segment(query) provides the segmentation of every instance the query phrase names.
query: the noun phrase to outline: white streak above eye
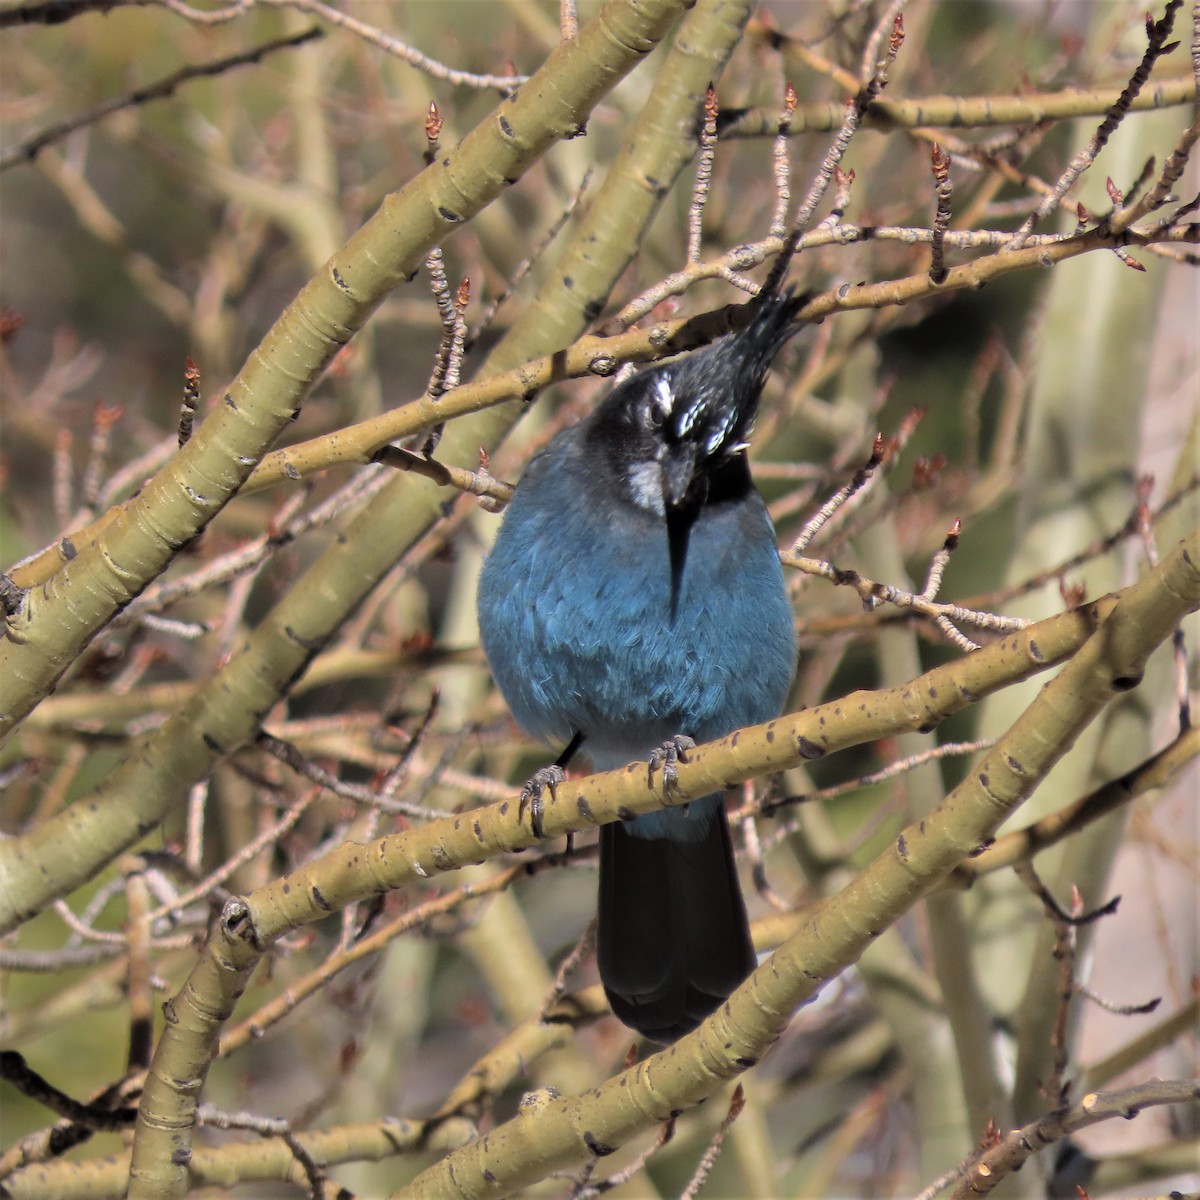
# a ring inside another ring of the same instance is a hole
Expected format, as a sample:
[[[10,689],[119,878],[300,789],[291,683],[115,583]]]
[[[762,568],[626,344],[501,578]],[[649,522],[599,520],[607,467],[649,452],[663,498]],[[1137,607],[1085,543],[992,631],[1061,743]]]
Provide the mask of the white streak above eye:
[[[652,395],[655,413],[664,421],[672,411],[676,396],[671,387],[669,378],[665,373],[660,375],[655,379]]]
[[[703,400],[697,400],[687,407],[680,416],[677,423],[677,432],[679,437],[687,437],[704,410],[705,406]]]
[[[722,444],[730,434],[737,420],[738,414],[731,408],[726,414],[721,426],[709,436],[706,442],[705,449],[707,455],[712,456],[722,449]],[[740,447],[726,447],[725,452],[729,454],[735,453]]]

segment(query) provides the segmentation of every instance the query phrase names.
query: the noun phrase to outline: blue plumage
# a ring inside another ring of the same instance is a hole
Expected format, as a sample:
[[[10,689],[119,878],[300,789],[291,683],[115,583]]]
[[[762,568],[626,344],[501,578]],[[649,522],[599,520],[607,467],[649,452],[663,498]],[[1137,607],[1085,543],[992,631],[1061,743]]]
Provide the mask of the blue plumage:
[[[639,374],[612,391],[590,417],[559,435],[527,466],[479,580],[479,619],[483,645],[498,684],[520,726],[542,741],[564,745],[582,733],[584,750],[599,770],[646,758],[676,734],[707,741],[780,713],[795,665],[793,627],[771,521],[749,477],[745,444],[765,375],[800,302],[787,296],[762,299],[748,328],[698,352]],[[602,829],[599,955],[601,974],[617,1015],[650,1037],[668,1041],[697,1024],[748,972],[754,963],[720,795]]]

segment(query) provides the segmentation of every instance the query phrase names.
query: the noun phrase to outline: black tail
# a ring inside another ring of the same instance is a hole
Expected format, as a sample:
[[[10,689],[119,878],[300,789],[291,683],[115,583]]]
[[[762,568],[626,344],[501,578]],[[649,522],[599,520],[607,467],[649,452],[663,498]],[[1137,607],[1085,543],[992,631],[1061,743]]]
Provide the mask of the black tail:
[[[747,976],[756,964],[724,809],[718,807],[701,840],[690,841],[634,836],[619,822],[601,828],[597,949],[600,974],[613,1012],[625,1024],[654,1042],[669,1043],[691,1030],[716,1009]]]

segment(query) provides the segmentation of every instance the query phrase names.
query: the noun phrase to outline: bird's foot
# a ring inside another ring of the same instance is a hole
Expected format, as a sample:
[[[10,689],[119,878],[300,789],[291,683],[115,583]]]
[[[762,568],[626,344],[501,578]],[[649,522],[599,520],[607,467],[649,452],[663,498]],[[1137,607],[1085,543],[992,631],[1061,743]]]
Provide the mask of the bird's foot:
[[[544,836],[543,821],[544,809],[542,799],[543,792],[549,789],[552,799],[556,798],[558,785],[567,778],[566,771],[561,765],[554,764],[539,769],[524,785],[520,794],[518,821],[523,820],[526,809],[530,811],[531,830],[540,841]]]
[[[677,763],[687,761],[687,751],[694,749],[696,744],[693,739],[684,735],[675,735],[651,753],[648,764],[648,785],[653,787],[654,774],[658,770],[662,770],[664,790],[668,793],[674,789],[678,778]]]

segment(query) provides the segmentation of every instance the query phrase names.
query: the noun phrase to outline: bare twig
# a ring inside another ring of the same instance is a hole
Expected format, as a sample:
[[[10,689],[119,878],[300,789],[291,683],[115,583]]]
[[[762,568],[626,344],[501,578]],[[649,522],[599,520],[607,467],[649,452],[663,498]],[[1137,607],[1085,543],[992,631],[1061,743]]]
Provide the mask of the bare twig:
[[[559,0],[560,33],[563,41],[568,41],[576,37],[578,33],[578,18],[576,0]]]
[[[478,321],[467,334],[465,345],[469,349],[484,331],[490,327],[499,309],[528,275],[534,266],[542,257],[558,234],[578,209],[589,186],[592,176],[592,169],[589,165],[578,188],[563,207],[561,215],[550,225],[530,254],[519,262],[504,285],[488,303]]]
[[[458,385],[466,335],[464,312],[470,295],[469,279],[463,278],[456,293],[452,295],[444,267],[441,247],[435,247],[425,261],[442,329],[441,338],[426,391],[427,396],[435,401],[448,390]],[[444,431],[444,422],[438,422],[427,431],[422,444],[422,454],[431,457]],[[435,147],[437,143],[436,132],[429,137],[430,146]],[[426,123],[428,135],[434,111],[431,105],[431,121]]]
[[[827,800],[872,786],[912,771],[929,762],[960,755],[974,754],[990,748],[995,742],[991,738],[976,741],[945,743],[906,757],[878,770],[826,788],[800,794],[767,799],[757,806],[762,816],[773,816],[781,810],[804,803]]]
[[[891,69],[904,39],[903,18],[896,3],[877,28],[888,31],[886,49],[873,60],[870,76],[857,93],[847,104],[841,128],[821,163],[814,180],[793,221],[793,234],[802,233],[807,228],[834,175],[834,171],[840,164],[850,142],[860,127],[866,111],[887,85]]]
[[[114,1110],[102,1104],[82,1104],[51,1084],[42,1076],[30,1068],[21,1054],[13,1050],[0,1050],[0,1076],[23,1094],[43,1105],[72,1123],[83,1126],[92,1131],[118,1131],[130,1128],[136,1119],[136,1108],[122,1108]]]
[[[1109,1093],[1088,1093],[1076,1104],[1058,1108],[1035,1121],[1006,1135],[992,1148],[985,1150],[962,1174],[953,1195],[953,1200],[970,1200],[990,1192],[1006,1177],[1021,1166],[1034,1154],[1081,1129],[1108,1120],[1131,1120],[1148,1107],[1191,1103],[1200,1098],[1200,1080],[1172,1081],[1158,1079]]]
[[[588,955],[593,951],[595,943],[596,923],[593,919],[588,924],[572,948],[559,965],[552,985],[542,1003],[540,1010],[541,1019],[545,1020],[547,1015],[566,993],[568,982]]]
[[[74,506],[72,450],[73,442],[73,435],[70,429],[63,427],[58,430],[55,437],[52,465],[52,490],[55,518],[60,529],[70,529]]]
[[[149,1067],[153,1049],[153,1004],[150,949],[151,922],[149,916],[150,894],[145,872],[146,862],[138,856],[130,856],[125,863],[124,887],[127,905],[126,934],[128,949],[128,972],[127,977],[129,1032],[126,1066],[126,1074],[145,1071]]]
[[[779,117],[778,130],[772,146],[773,173],[776,197],[776,202],[770,229],[770,237],[783,240],[787,231],[787,212],[790,201],[790,164],[788,154],[788,140],[792,119],[798,103],[797,93],[789,81],[785,88],[784,103]]]
[[[817,511],[794,540],[783,560],[792,565],[810,544],[825,525],[851,498],[868,484],[878,468],[884,461],[885,444],[882,434],[876,434],[871,454],[866,464],[855,473],[851,480]]]
[[[743,1087],[740,1081],[735,1087],[727,1112],[714,1134],[692,1177],[680,1195],[682,1200],[695,1200],[707,1183],[713,1167],[719,1155],[730,1128],[744,1110],[745,1096]]]
[[[1117,896],[1096,909],[1085,912],[1077,895],[1073,897],[1071,912],[1063,909],[1049,890],[1042,882],[1030,862],[1019,862],[1014,864],[1014,870],[1018,877],[1041,902],[1048,916],[1056,922],[1075,928],[1092,923],[1116,912],[1121,898]]]
[[[1123,1004],[1109,1000],[1081,982],[1076,980],[1074,987],[1077,993],[1085,997],[1102,1009],[1115,1015],[1129,1016],[1136,1015],[1147,1015],[1156,1011],[1161,1003],[1162,997],[1156,997],[1144,1002],[1132,1004]]]
[[[706,205],[715,157],[718,105],[715,89],[710,82],[706,90],[703,119],[699,141],[699,156],[688,218],[687,263],[697,263],[700,259],[703,213]]]
[[[376,954],[395,938],[427,925],[434,919],[453,912],[467,902],[504,891],[514,882],[553,866],[561,865],[561,855],[547,855],[503,870],[481,883],[468,884],[413,906],[351,945],[339,949],[315,969],[300,979],[293,981],[283,993],[275,997],[228,1032],[221,1038],[220,1053],[223,1058],[262,1036],[265,1030],[285,1017],[307,998],[326,988],[330,980],[348,967]]]
[[[1182,6],[1183,0],[1167,0],[1162,18],[1157,23],[1146,17],[1147,48],[1138,66],[1086,146],[1077,153],[1043,201],[1021,226],[1012,248],[1020,249],[1037,224],[1046,218],[1067,194],[1079,177],[1091,166],[1130,110],[1131,103],[1141,90],[1157,60],[1172,48],[1168,42],[1177,10]]]
[[[263,731],[257,736],[256,743],[273,756],[284,762],[296,773],[339,796],[359,804],[377,808],[386,813],[404,816],[423,821],[436,820],[446,816],[443,811],[386,797],[375,789],[341,781],[309,760],[297,747]]]
[[[124,1132],[136,1119],[136,1103],[142,1084],[143,1072],[124,1078],[96,1093],[87,1104],[81,1104],[52,1085],[27,1065],[21,1055],[14,1051],[2,1051],[0,1055],[0,1078],[6,1079],[26,1095],[61,1115],[63,1119],[48,1128],[26,1135],[0,1155],[0,1181],[22,1167],[61,1157],[70,1149],[88,1140],[97,1132]]]
[[[305,533],[328,524],[352,506],[366,501],[387,483],[386,473],[372,469],[357,472],[347,483],[310,511],[298,512],[308,495],[303,489],[290,496],[279,508],[265,533],[225,554],[213,559],[195,571],[149,588],[128,606],[113,623],[114,628],[142,619],[168,606],[239,578],[247,580],[270,557]],[[226,609],[226,620],[236,620],[237,606]]]
[[[484,467],[474,472],[429,459],[405,449],[388,445],[375,454],[375,461],[385,466],[425,476],[444,486],[452,486],[465,493],[485,498],[493,502],[492,511],[498,511],[512,496],[513,486],[493,478]]]
[[[938,284],[945,278],[944,255],[944,243],[951,216],[952,185],[950,179],[950,160],[939,144],[934,143],[931,154],[932,167],[936,188],[936,209],[932,232],[930,278],[933,283]]]
[[[320,788],[312,788],[288,808],[283,817],[266,828],[256,837],[241,847],[194,887],[176,896],[150,913],[148,918],[151,922],[169,918],[177,920],[186,908],[211,896],[216,888],[244,865],[250,862],[265,849],[275,844],[298,823],[305,812],[321,795]]]
[[[59,25],[84,14],[96,12],[106,13],[120,7],[153,3],[155,0],[39,0],[39,2],[17,5],[0,10],[0,28],[9,28],[21,25]]]
[[[261,6],[292,8],[306,13],[349,32],[389,54],[401,59],[431,77],[458,86],[509,92],[527,81],[527,76],[510,73],[502,75],[480,74],[458,70],[425,55],[413,47],[378,28],[318,0],[255,0]]]
[[[123,407],[98,403],[94,411],[87,462],[83,474],[80,491],[82,504],[90,512],[94,510],[98,502],[110,450],[113,427],[123,414]]]
[[[193,431],[194,421],[200,398],[200,372],[194,361],[190,357],[185,360],[185,373],[183,394],[178,425],[178,446],[183,447],[190,439]]]
[[[313,1200],[319,1200],[323,1193],[325,1174],[294,1133],[289,1122],[280,1118],[269,1118],[246,1112],[235,1113],[222,1110],[211,1104],[203,1103],[198,1106],[197,1119],[200,1124],[221,1129],[241,1129],[253,1131],[264,1137],[276,1137],[284,1141],[305,1173]]]
[[[321,29],[311,28],[301,33],[274,39],[242,53],[183,68],[154,83],[103,103],[49,127],[12,147],[0,150],[0,170],[32,160],[46,147],[64,138],[73,131],[95,123],[116,112],[170,96],[182,85],[194,79],[216,76],[241,66],[256,64],[266,56],[278,50],[295,47],[323,36]]]
[[[745,815],[740,822],[745,850],[745,855],[751,870],[751,876],[758,894],[773,908],[781,912],[790,911],[792,906],[777,893],[767,878],[762,842],[752,808],[752,802],[748,802],[742,806]],[[746,791],[749,795],[750,789],[748,785]]]
[[[595,1185],[576,1187],[571,1194],[573,1200],[590,1200],[627,1184],[632,1180],[645,1168],[646,1164],[673,1139],[676,1120],[672,1117],[661,1125],[656,1139],[650,1146],[639,1154],[624,1168],[606,1177]]]

